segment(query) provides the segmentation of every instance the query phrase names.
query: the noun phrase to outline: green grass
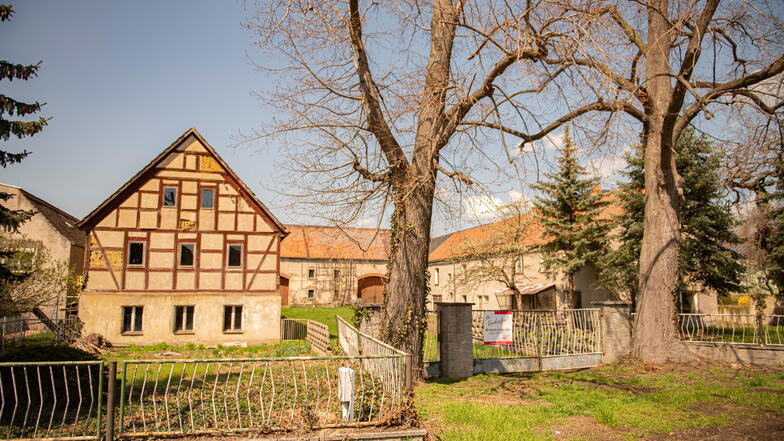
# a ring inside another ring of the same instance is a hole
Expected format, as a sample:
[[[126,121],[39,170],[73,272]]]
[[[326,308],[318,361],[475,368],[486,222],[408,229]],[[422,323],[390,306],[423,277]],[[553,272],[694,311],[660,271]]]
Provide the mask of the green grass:
[[[739,419],[747,419],[763,412],[773,412],[777,419],[784,417],[784,374],[752,370],[733,371],[725,367],[690,368],[676,367],[669,372],[645,371],[636,366],[612,366],[568,373],[556,372],[536,374],[484,375],[457,382],[433,381],[418,386],[416,390],[417,408],[426,425],[444,440],[521,440],[588,439],[611,433],[620,439],[638,439],[658,434],[681,431],[701,427],[724,427]],[[568,427],[569,434],[555,434],[555,428]]]
[[[307,319],[317,321],[328,325],[331,339],[337,339],[337,331],[336,316],[341,316],[351,324],[354,313],[350,307],[337,307],[333,308],[323,307],[283,307],[281,314],[282,318],[299,319]]]
[[[285,341],[283,342],[243,347],[239,346],[227,346],[207,347],[203,345],[190,344],[179,346],[168,345],[164,343],[148,346],[131,345],[123,348],[116,348],[110,352],[103,354],[103,360],[117,360],[148,359],[168,358],[179,359],[242,358],[287,357],[313,355],[310,349],[310,344],[303,341]],[[169,354],[175,353],[180,355]]]

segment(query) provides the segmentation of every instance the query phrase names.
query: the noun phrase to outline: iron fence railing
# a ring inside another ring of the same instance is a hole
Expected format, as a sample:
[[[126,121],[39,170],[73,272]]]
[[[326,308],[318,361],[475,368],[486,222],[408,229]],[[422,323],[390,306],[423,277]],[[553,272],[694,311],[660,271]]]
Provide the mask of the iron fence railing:
[[[281,340],[305,340],[307,336],[308,320],[304,319],[293,319],[281,318]]]
[[[0,350],[3,350],[10,346],[23,345],[51,345],[64,344],[72,337],[78,335],[79,323],[78,319],[74,318],[41,320],[37,318],[15,317],[11,318],[3,316],[0,320]]]
[[[281,340],[306,340],[321,352],[326,354],[330,349],[330,337],[328,325],[317,321],[304,319],[287,319],[283,318],[281,321]]]
[[[704,342],[728,344],[760,344],[776,346],[784,345],[784,315],[727,314],[679,314],[678,319],[679,333],[682,340],[694,342]]]
[[[117,432],[120,437],[156,435],[206,434],[213,433],[286,430],[363,425],[383,422],[394,414],[399,404],[399,394],[362,366],[365,361],[390,359],[393,365],[401,359],[379,356],[312,357],[200,360],[139,360],[122,362],[120,368],[121,387]],[[343,414],[338,389],[338,368],[351,368],[355,373],[354,416],[348,420]]]
[[[598,309],[572,309],[568,310],[522,311],[512,311],[513,328],[512,343],[501,345],[484,345],[484,319],[486,311],[478,310],[472,311],[473,354],[475,359],[500,358],[535,357],[597,353],[601,353],[600,338],[600,315]]]
[[[71,440],[100,440],[102,427],[103,381],[103,361],[73,361],[71,362],[36,362],[0,363],[0,435],[5,439],[48,439]]]
[[[438,312],[428,312],[426,315],[426,323],[427,325],[423,340],[423,361],[428,362],[436,362],[440,361],[440,352],[438,340]]]

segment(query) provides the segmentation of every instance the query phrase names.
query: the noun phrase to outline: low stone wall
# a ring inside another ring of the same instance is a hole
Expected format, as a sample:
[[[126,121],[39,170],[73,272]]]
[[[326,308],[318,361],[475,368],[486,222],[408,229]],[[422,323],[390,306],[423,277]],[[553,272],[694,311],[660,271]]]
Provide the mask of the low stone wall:
[[[714,343],[686,342],[686,346],[689,351],[699,357],[708,359],[719,362],[746,364],[758,366],[763,366],[780,367],[784,366],[784,347],[729,344]]]

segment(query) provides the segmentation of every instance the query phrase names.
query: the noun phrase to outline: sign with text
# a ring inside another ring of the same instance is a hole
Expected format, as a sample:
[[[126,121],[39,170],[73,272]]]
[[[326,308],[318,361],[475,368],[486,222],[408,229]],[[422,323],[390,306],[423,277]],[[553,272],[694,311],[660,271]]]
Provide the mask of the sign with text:
[[[486,345],[511,345],[513,340],[513,311],[484,311],[483,342]]]

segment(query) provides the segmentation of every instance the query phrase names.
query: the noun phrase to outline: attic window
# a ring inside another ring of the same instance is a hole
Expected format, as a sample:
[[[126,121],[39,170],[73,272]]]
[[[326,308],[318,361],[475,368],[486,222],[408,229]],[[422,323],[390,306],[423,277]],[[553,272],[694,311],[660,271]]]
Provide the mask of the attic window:
[[[164,187],[163,192],[163,207],[175,207],[177,198],[177,187]]]

